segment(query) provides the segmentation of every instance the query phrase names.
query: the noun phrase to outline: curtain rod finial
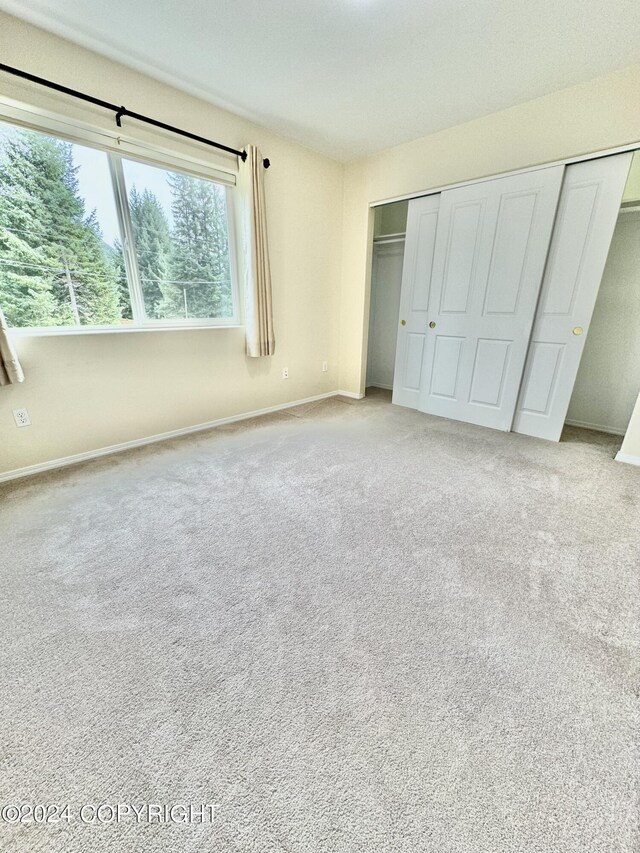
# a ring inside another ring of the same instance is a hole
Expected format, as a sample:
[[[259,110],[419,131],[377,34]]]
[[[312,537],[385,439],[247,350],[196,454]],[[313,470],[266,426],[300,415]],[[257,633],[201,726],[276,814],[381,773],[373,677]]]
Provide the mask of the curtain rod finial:
[[[270,161],[268,158],[264,158],[263,161],[264,168],[267,169],[271,166]]]
[[[247,151],[243,149],[240,155],[242,162],[245,162],[247,158]]]

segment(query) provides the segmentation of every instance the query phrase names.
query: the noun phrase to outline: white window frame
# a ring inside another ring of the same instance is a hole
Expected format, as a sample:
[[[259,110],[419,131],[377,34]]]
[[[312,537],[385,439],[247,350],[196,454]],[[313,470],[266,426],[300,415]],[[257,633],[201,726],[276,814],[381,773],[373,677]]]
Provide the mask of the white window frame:
[[[141,142],[131,137],[110,132],[5,98],[0,98],[0,121],[44,133],[49,133],[59,138],[105,152],[113,184],[115,205],[121,232],[127,279],[131,302],[133,323],[120,325],[54,326],[48,327],[11,327],[12,334],[18,336],[47,336],[112,333],[116,334],[174,330],[235,328],[242,327],[240,295],[238,280],[237,249],[235,225],[234,195],[232,191],[236,184],[237,172],[213,165],[197,158],[176,153],[160,147]],[[225,187],[231,285],[234,311],[232,317],[222,318],[150,319],[146,317],[121,159],[135,160],[155,167],[185,173],[197,178],[212,181]]]

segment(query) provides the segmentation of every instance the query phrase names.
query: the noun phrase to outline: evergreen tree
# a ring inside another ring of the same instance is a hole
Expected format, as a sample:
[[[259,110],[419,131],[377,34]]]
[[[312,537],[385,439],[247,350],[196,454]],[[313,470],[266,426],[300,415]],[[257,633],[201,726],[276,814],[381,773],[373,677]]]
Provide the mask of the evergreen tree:
[[[172,212],[174,223],[172,234],[173,250],[170,267],[171,273],[171,285],[166,290],[166,296],[162,307],[165,314],[170,316],[219,317],[231,316],[232,310],[228,240],[226,217],[226,201],[223,188],[208,181],[196,179],[184,174],[169,173],[168,181],[172,191]]]
[[[89,216],[74,223],[69,229],[70,247],[65,243],[62,248],[61,255],[63,262],[71,267],[70,275],[78,303],[80,322],[84,325],[107,325],[118,323],[121,319],[116,271],[105,251],[103,236],[97,220],[95,210]],[[84,210],[84,203],[81,198],[77,199]]]
[[[57,271],[45,252],[46,241],[47,200],[40,191],[39,173],[47,162],[48,151],[45,145],[38,146],[36,137],[30,147],[31,157],[22,162],[26,147],[25,133],[4,137],[4,156],[0,162],[0,303],[10,325],[23,326],[56,325],[61,321],[57,304],[51,291]]]
[[[120,320],[116,271],[105,251],[95,211],[86,216],[84,201],[80,195],[77,176],[78,168],[73,165],[73,146],[69,143],[29,131],[13,131],[3,139],[3,157],[0,163],[0,300],[10,324],[18,326],[86,324],[111,324]]]
[[[167,280],[170,276],[170,259],[172,247],[169,224],[161,204],[153,193],[146,189],[140,194],[134,185],[129,194],[129,208],[135,239],[137,260],[147,317],[152,318],[163,317],[161,304],[169,287]]]
[[[0,303],[9,325],[27,327],[57,325],[62,321],[52,291],[52,286],[56,272],[47,270],[38,247],[32,248],[22,231],[12,227],[19,223],[28,224],[25,220],[14,217],[4,217],[0,211]]]
[[[111,258],[111,262],[114,268],[116,277],[120,310],[120,314],[123,320],[133,320],[130,295],[125,264],[123,247],[119,239],[115,238],[113,247],[107,247],[106,250]]]

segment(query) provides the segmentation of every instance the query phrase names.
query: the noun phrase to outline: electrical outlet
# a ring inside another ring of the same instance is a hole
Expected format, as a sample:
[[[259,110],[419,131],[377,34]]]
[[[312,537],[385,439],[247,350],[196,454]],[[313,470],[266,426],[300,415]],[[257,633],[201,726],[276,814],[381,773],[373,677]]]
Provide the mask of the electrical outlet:
[[[286,367],[282,369],[282,379],[288,379],[289,377],[289,372],[287,367]]]
[[[322,364],[322,372],[327,372],[328,370],[328,361],[324,360]]]
[[[13,412],[14,419],[17,427],[23,427],[30,426],[31,422],[26,408],[21,408],[19,409],[14,409]]]

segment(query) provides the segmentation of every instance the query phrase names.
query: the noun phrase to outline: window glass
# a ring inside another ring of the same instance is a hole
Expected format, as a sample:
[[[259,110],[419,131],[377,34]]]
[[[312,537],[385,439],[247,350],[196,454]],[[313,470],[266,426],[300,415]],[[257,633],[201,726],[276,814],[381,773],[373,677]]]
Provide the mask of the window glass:
[[[230,255],[226,188],[211,181],[130,160],[47,134],[0,123],[0,305],[10,326],[19,328],[132,326],[228,322],[235,317]],[[121,223],[130,223],[133,240],[129,250],[120,230]],[[117,181],[121,192],[113,190]]]
[[[135,240],[135,252],[147,318],[158,319],[227,318],[233,317],[233,305],[225,188],[210,181],[123,159],[123,167],[127,189],[129,212]]]
[[[0,124],[0,301],[9,325],[19,327],[111,325],[127,322],[123,306],[129,301],[119,253],[117,217],[107,157],[105,153],[39,133]]]

